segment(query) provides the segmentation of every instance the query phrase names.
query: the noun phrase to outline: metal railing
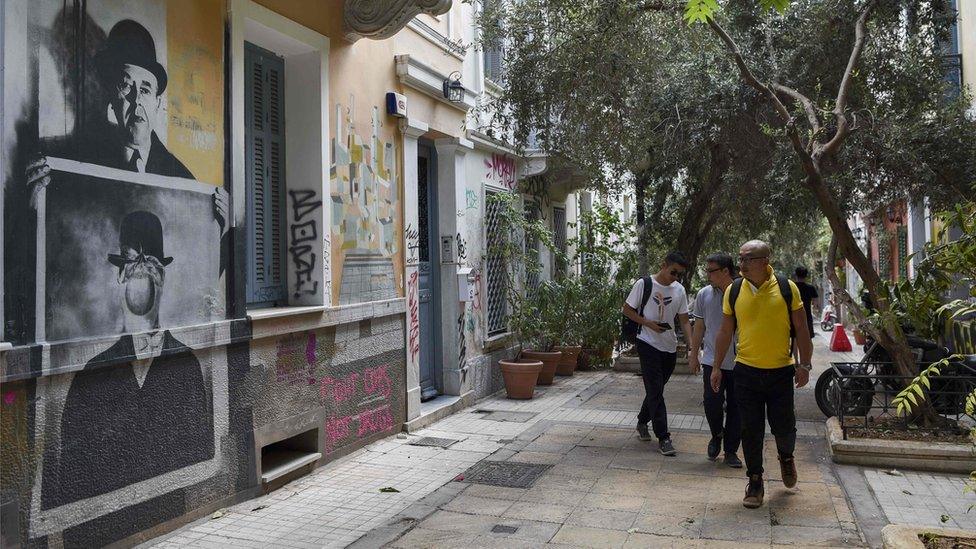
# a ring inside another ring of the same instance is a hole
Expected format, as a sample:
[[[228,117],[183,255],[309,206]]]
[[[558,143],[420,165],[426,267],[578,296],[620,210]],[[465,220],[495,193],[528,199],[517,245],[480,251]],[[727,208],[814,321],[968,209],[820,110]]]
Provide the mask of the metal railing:
[[[927,430],[924,426],[909,426],[909,419],[899,414],[894,399],[915,377],[897,374],[894,365],[889,362],[835,362],[830,364],[836,378],[827,395],[835,409],[845,441],[850,428],[878,429],[880,425],[889,428]],[[942,370],[942,374],[930,377],[930,387],[922,386],[925,401],[931,404],[940,416],[958,422],[967,418],[971,424],[976,418],[965,413],[965,398],[976,388],[976,376],[960,374],[957,366],[951,363]]]

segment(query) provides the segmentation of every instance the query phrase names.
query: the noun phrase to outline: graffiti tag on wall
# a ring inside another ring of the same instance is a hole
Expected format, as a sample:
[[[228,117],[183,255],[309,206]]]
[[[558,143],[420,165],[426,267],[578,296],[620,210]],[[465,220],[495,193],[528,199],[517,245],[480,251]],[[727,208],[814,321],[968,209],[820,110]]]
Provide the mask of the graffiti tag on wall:
[[[408,298],[408,343],[410,363],[415,365],[419,359],[420,347],[420,330],[419,307],[419,272],[415,270],[410,274],[408,282],[407,294]]]
[[[326,445],[329,452],[347,442],[354,437],[359,439],[367,437],[373,434],[388,431],[394,427],[394,419],[389,400],[392,394],[392,381],[389,374],[389,364],[364,369],[362,376],[356,371],[340,378],[328,376],[322,379],[320,393],[323,403],[333,405],[336,410],[349,408],[350,401],[358,399],[356,410],[350,413],[334,415],[326,419]]]
[[[317,382],[314,373],[316,361],[316,336],[314,332],[309,332],[305,338],[284,338],[279,340],[276,355],[276,380],[292,385],[299,384],[313,385]]]
[[[515,189],[517,176],[515,159],[506,155],[496,153],[484,161],[487,169],[486,178],[490,181],[511,190]]]
[[[292,201],[293,220],[290,226],[289,235],[289,251],[295,276],[294,287],[294,298],[299,298],[302,294],[311,295],[317,294],[319,286],[317,280],[312,280],[316,262],[316,255],[313,251],[313,243],[317,243],[318,239],[317,224],[315,218],[305,221],[306,217],[320,208],[322,204],[322,200],[316,200],[318,194],[313,190],[289,190],[288,193]]]

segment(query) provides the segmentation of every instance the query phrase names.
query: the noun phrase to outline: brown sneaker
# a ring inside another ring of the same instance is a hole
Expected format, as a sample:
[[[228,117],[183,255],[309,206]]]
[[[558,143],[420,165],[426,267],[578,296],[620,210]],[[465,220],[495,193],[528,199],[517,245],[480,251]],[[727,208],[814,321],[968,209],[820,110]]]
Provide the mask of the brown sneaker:
[[[792,456],[788,457],[779,456],[780,467],[783,484],[788,488],[792,488],[797,485],[798,477],[795,465],[795,461]]]
[[[745,496],[743,500],[743,505],[747,508],[754,509],[762,506],[764,495],[764,491],[762,475],[753,475],[749,477],[749,482],[746,489]]]

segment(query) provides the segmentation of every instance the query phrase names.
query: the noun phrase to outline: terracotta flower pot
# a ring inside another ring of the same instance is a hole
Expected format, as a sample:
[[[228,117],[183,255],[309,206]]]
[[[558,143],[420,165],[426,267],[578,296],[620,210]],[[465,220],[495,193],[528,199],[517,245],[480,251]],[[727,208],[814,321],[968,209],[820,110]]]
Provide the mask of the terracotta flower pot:
[[[855,341],[858,345],[862,345],[862,346],[866,344],[866,337],[864,332],[859,329],[854,329],[853,334]]]
[[[556,374],[562,376],[572,376],[577,367],[579,357],[582,350],[582,346],[563,346],[561,347],[556,347],[556,349],[562,352],[562,358],[557,367]]]
[[[542,371],[540,372],[537,385],[552,385],[558,364],[562,357],[562,353],[558,351],[551,352],[539,351],[522,351],[521,358],[527,360],[537,360],[543,363]]]
[[[500,360],[499,365],[502,372],[507,393],[508,398],[513,399],[531,399],[534,395],[534,388],[537,382],[539,374],[543,367],[543,362],[536,360],[518,360],[512,361],[504,360]]]

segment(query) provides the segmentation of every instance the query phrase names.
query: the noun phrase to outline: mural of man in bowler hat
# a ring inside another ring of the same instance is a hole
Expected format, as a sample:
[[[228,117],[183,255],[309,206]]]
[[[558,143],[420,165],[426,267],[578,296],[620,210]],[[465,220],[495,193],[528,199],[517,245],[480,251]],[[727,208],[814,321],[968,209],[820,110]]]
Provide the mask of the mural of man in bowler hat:
[[[147,29],[136,21],[127,19],[116,23],[110,31],[103,47],[92,59],[105,97],[105,117],[72,145],[78,160],[136,172],[195,179],[190,170],[166,148],[159,138],[156,129],[166,122],[162,95],[168,83],[168,76],[165,69],[157,60],[155,41]],[[50,169],[46,157],[40,156],[28,165],[27,174],[28,184],[32,186],[32,203],[36,203],[37,192],[50,183]],[[214,193],[215,212],[223,234],[226,229],[228,202],[226,192],[219,188]]]
[[[126,215],[120,223],[119,253],[109,253],[107,259],[118,271],[118,283],[123,286],[121,310],[125,317],[124,331],[137,333],[124,335],[108,349],[90,360],[85,369],[75,375],[68,392],[61,420],[61,444],[45,452],[41,507],[47,509],[89,498],[212,458],[214,454],[212,402],[206,387],[200,363],[191,350],[167,330],[159,331],[159,305],[164,293],[166,268],[175,260],[165,255],[162,224],[154,213],[137,210]],[[136,357],[130,363],[102,366],[121,357]]]

